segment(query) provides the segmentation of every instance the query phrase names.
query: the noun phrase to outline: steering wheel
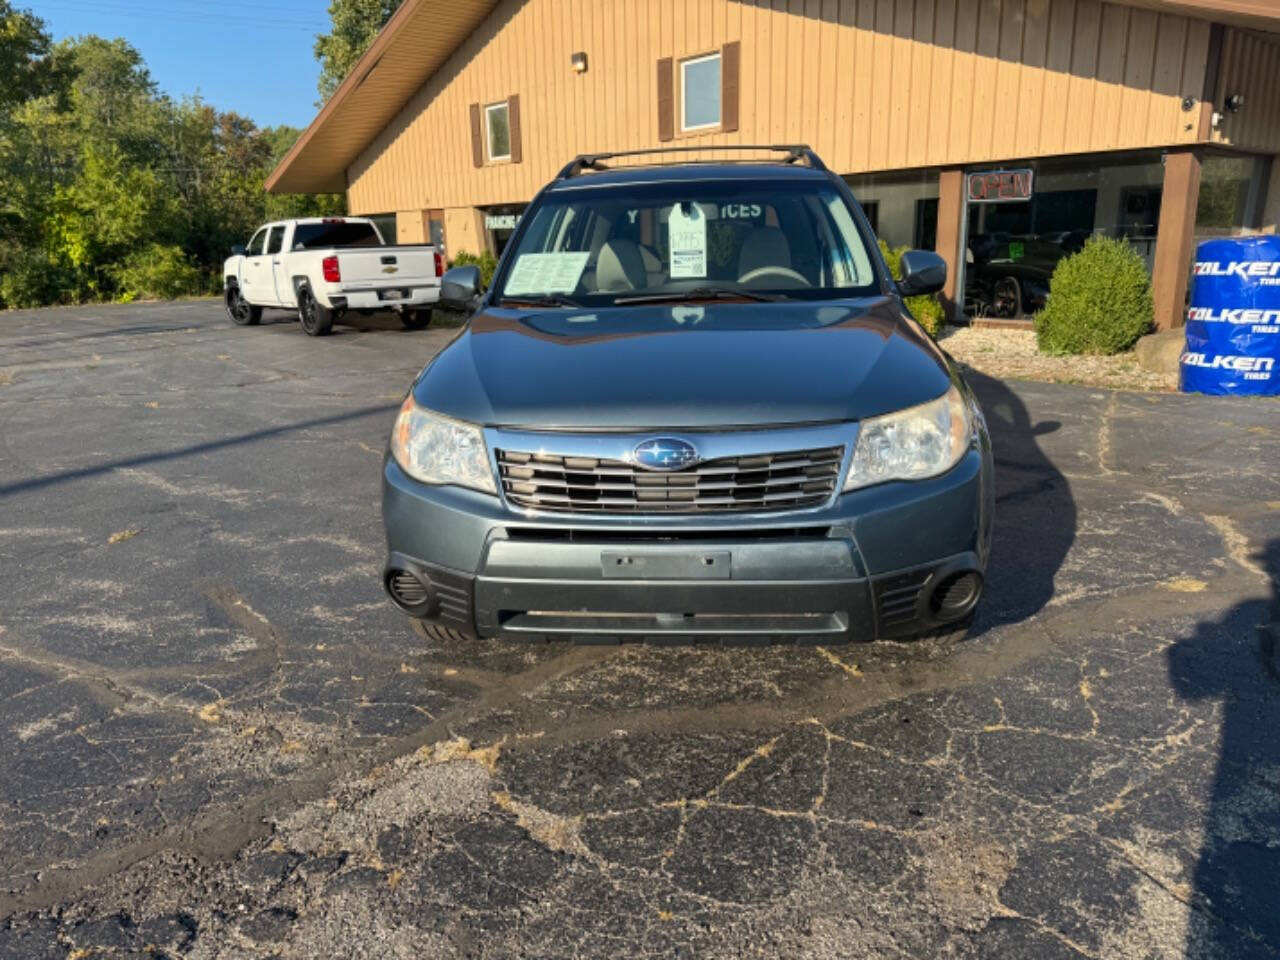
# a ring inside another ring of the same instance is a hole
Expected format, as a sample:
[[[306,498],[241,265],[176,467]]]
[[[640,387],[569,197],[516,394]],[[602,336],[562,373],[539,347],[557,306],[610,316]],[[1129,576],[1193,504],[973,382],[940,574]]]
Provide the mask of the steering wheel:
[[[813,286],[803,275],[792,269],[775,265],[766,265],[752,269],[738,278],[739,283],[744,284],[767,275],[776,275],[797,281],[807,287]]]

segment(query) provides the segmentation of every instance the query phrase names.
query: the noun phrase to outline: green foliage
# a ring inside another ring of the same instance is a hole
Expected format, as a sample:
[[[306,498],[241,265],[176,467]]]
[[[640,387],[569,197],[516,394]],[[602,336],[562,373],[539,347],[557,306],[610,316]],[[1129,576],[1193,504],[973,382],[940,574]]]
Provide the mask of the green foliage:
[[[0,85],[0,116],[27,100],[54,92],[66,83],[59,64],[51,56],[50,39],[43,21],[29,12],[14,9],[7,0],[0,0],[0,76],[5,79]]]
[[[52,261],[43,250],[0,248],[0,260],[5,266],[0,272],[0,303],[15,308],[37,307],[64,300],[63,291],[71,285],[71,280],[60,266]]]
[[[477,255],[464,251],[460,251],[449,264],[450,267],[466,265],[475,265],[479,267],[481,278],[481,290],[487,289],[491,283],[497,266],[497,261],[493,254],[487,251]]]
[[[941,333],[945,323],[945,313],[941,303],[934,294],[927,294],[904,298],[904,302],[908,310],[930,336],[935,338]],[[894,279],[901,280],[900,262],[902,255],[908,251],[909,247],[890,248],[884,240],[879,239],[879,248]]]
[[[124,41],[88,36],[50,44],[41,22],[0,2],[0,128],[0,307],[144,296],[169,296],[213,290],[232,244],[246,242],[255,228],[268,219],[344,213],[342,196],[268,196],[263,189],[264,178],[299,136],[296,128],[259,128],[239,114],[221,112],[197,98],[176,101],[159,93],[139,53]]]
[[[202,285],[201,273],[187,258],[180,247],[174,245],[152,244],[142,249],[132,252],[114,272],[119,297],[126,300],[145,299],[170,299],[199,291]]]
[[[331,23],[330,33],[317,36],[314,48],[315,57],[320,63],[320,76],[317,84],[321,99],[319,105],[327,101],[399,6],[402,0],[331,0],[328,10]]]
[[[1125,240],[1096,235],[1089,238],[1081,251],[1060,261],[1051,278],[1049,296],[1045,306],[1034,318],[1039,349],[1047,354],[1113,354],[1129,349],[1137,339],[1152,328],[1153,310],[1151,283],[1144,261]]]

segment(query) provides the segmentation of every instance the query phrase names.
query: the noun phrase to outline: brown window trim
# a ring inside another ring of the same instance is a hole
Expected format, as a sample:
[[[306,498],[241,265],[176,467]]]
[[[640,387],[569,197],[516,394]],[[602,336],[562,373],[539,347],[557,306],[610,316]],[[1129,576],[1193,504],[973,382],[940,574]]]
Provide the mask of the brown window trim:
[[[659,140],[686,139],[716,134],[738,132],[740,124],[741,45],[739,41],[731,41],[718,48],[695,53],[679,58],[665,58],[658,61]],[[683,127],[684,115],[683,64],[717,55],[720,57],[721,77],[720,104],[720,120],[717,124],[687,129]],[[663,89],[665,75],[670,85],[669,93]],[[665,102],[664,93],[669,97],[669,104]],[[664,130],[664,120],[668,126]]]
[[[504,99],[483,103],[474,103],[469,106],[473,165],[478,168],[488,166],[500,166],[522,162],[523,157],[520,106],[519,94],[512,94]],[[508,155],[496,158],[489,156],[488,112],[492,107],[507,107],[508,129]]]

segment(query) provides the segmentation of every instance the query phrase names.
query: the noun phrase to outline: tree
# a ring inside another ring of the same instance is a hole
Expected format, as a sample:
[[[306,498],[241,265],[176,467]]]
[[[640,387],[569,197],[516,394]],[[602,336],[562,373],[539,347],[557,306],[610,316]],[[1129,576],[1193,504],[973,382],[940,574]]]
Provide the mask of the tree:
[[[46,31],[44,21],[29,12],[14,9],[7,0],[0,0],[0,76],[5,80],[0,86],[0,116],[27,100],[54,92],[62,85],[63,80],[58,65],[51,56],[50,37]]]
[[[233,243],[244,242],[263,220],[343,212],[341,195],[269,197],[262,188],[266,177],[300,133],[291,127],[260,129],[248,117],[221,111],[197,97],[175,100],[159,93],[140,54],[124,40],[85,36],[50,44],[40,21],[2,6],[0,27],[8,31],[0,50],[10,75],[42,77],[41,82],[23,80],[20,93],[0,85],[6,99],[0,107],[0,307],[211,292],[221,285],[221,266]]]
[[[321,65],[318,87],[320,95],[319,105],[326,103],[360,57],[400,5],[401,0],[331,0],[328,10],[331,23],[331,32],[316,37],[314,52]]]

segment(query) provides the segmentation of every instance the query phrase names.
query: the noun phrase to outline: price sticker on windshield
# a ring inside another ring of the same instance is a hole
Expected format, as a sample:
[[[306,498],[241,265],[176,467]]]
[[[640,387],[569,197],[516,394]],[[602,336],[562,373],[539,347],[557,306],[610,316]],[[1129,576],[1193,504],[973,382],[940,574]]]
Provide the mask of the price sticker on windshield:
[[[707,219],[705,213],[696,203],[678,204],[672,208],[668,221],[670,248],[670,275],[671,279],[688,278],[705,278],[707,274]]]
[[[506,295],[567,293],[576,289],[589,257],[589,252],[559,252],[551,253],[521,254],[506,280],[504,291]]]

